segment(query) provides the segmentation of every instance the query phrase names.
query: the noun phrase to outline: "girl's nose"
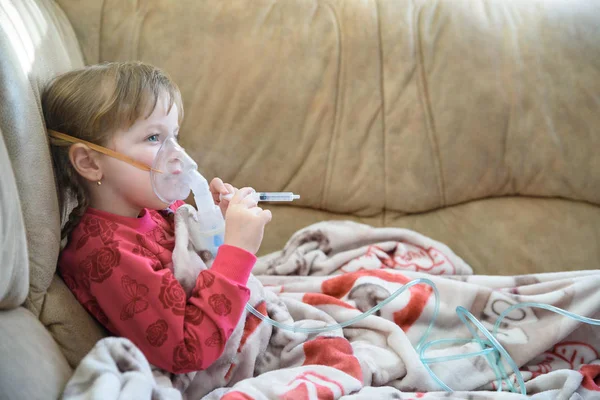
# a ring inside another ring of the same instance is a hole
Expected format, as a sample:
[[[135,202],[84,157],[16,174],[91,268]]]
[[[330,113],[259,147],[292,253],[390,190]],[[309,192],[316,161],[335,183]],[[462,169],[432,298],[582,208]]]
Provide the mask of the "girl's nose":
[[[181,174],[183,170],[183,164],[181,160],[177,158],[176,159],[170,160],[168,164],[168,173],[175,175]]]

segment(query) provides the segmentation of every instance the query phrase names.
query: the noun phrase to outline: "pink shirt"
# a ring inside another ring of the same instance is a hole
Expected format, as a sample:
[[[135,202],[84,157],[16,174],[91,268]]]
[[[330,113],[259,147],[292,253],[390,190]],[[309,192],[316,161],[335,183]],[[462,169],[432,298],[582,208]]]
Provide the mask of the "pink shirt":
[[[250,294],[246,284],[256,260],[254,255],[236,247],[225,245],[221,246],[211,268],[200,273],[191,297],[187,299],[183,289],[173,274],[172,252],[175,244],[172,212],[184,202],[176,202],[169,210],[159,211],[144,209],[138,218],[124,217],[89,208],[73,232],[59,259],[59,270],[65,282],[80,303],[103,325],[114,335],[126,337],[138,346],[152,364],[173,373],[181,373],[206,369],[222,354],[225,345],[241,316]]]

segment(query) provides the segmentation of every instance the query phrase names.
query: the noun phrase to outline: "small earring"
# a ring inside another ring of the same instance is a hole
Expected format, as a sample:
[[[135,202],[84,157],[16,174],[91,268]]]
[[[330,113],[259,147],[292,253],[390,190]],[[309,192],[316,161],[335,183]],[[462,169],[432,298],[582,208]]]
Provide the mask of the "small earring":
[[[97,183],[98,186],[101,186],[102,182],[101,184],[101,180],[98,180]]]

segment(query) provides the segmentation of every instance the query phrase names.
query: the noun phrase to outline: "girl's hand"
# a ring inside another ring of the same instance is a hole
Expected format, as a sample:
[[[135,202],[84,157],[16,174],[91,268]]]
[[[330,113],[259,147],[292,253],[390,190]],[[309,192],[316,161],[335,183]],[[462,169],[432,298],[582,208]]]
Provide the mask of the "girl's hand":
[[[225,232],[224,243],[233,246],[241,248],[251,253],[255,254],[260,247],[263,237],[265,225],[271,221],[272,216],[270,210],[264,210],[257,206],[257,199],[254,195],[255,191],[251,188],[243,188],[234,195],[230,202],[226,217]]]
[[[221,199],[221,195],[233,194],[239,191],[231,185],[223,182],[220,178],[214,178],[211,182],[209,186],[210,191],[212,195],[215,204],[219,206],[222,212],[223,216],[225,216],[229,205],[231,200],[225,198]]]

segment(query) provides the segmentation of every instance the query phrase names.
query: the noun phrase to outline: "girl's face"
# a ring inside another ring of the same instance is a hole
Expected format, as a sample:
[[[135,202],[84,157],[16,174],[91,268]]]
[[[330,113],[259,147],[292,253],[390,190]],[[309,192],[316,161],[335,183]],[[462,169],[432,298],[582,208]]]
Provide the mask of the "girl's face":
[[[104,198],[101,202],[105,209],[112,204],[110,212],[122,215],[137,216],[142,208],[159,209],[167,207],[156,195],[153,190],[150,177],[150,172],[144,171],[127,163],[102,154],[101,159],[103,176],[101,185],[96,192]],[[128,130],[118,130],[114,135],[111,142],[106,146],[139,162],[152,166],[156,155],[163,141],[170,137],[177,138],[179,129],[178,118],[178,110],[175,103],[167,113],[168,104],[163,95],[158,99],[155,109],[147,119],[139,118]]]

